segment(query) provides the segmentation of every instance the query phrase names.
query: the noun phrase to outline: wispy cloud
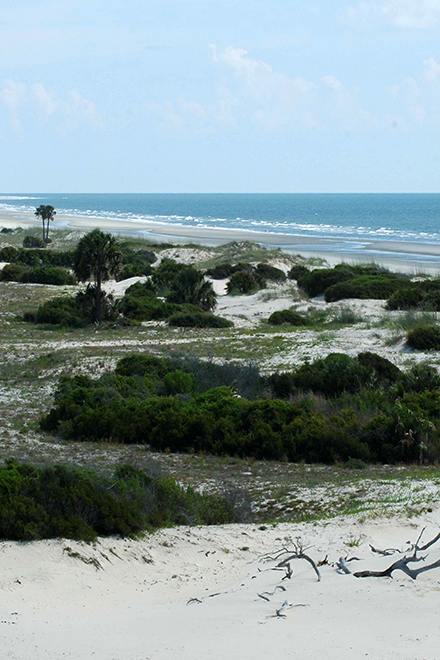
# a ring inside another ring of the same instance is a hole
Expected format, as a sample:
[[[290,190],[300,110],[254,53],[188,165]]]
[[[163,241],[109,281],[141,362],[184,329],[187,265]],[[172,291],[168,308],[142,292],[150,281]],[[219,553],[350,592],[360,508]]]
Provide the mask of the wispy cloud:
[[[22,127],[19,118],[19,108],[25,100],[26,96],[26,89],[25,85],[11,80],[6,80],[3,87],[0,91],[0,99],[5,105],[9,112],[11,124],[15,133],[22,134]]]
[[[102,120],[93,102],[85,98],[75,90],[72,90],[67,93],[66,99],[59,98],[53,91],[47,89],[40,83],[35,83],[31,88],[31,96],[34,101],[42,113],[47,116],[58,116],[61,121],[62,129],[68,131],[76,129],[81,124],[85,124],[98,129],[102,124]]]
[[[437,27],[440,23],[440,0],[387,0],[382,2],[368,1],[364,1],[348,8],[348,16],[353,20],[363,22],[365,21],[382,24],[388,24],[398,28],[415,29],[431,29]]]
[[[75,90],[69,91],[64,99],[57,96],[55,92],[47,89],[40,83],[35,83],[28,89],[23,83],[10,80],[6,80],[0,92],[0,101],[5,105],[9,112],[11,124],[14,131],[19,134],[24,134],[20,117],[30,110],[37,108],[42,116],[48,119],[53,117],[58,119],[58,126],[64,132],[74,130],[82,124],[98,129],[102,124],[102,120],[93,102],[85,98]]]

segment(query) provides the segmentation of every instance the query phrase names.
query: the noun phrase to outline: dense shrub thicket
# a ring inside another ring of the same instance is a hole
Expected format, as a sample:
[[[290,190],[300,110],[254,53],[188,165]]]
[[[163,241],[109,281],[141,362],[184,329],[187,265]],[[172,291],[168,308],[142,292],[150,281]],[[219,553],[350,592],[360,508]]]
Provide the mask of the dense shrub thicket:
[[[153,251],[145,249],[134,249],[129,246],[122,244],[120,247],[122,254],[122,266],[117,276],[117,280],[120,281],[133,277],[149,276],[153,273],[151,266],[157,259],[156,255]]]
[[[70,296],[57,297],[47,301],[39,306],[36,312],[26,312],[23,316],[23,321],[44,324],[55,325],[65,327],[81,327],[93,323],[96,317],[96,302],[95,287],[90,284],[85,291],[80,291],[74,297]],[[103,297],[102,304],[102,318],[107,321],[116,319],[116,314],[112,296],[108,295]]]
[[[0,272],[0,281],[14,281],[24,283],[35,283],[57,285],[72,285],[76,284],[76,278],[63,267],[51,266],[46,265],[42,266],[28,267],[20,263],[12,263],[6,265]]]
[[[287,324],[295,326],[301,326],[306,325],[310,322],[305,317],[298,313],[290,309],[285,309],[287,310],[282,310],[272,313],[268,319],[268,323],[272,325],[278,325]]]
[[[427,311],[440,311],[440,279],[426,280],[408,283],[406,287],[396,291],[387,301],[387,309],[392,310],[408,310],[415,309]]]
[[[132,535],[146,529],[173,524],[210,524],[234,522],[234,509],[223,499],[216,496],[199,494],[190,489],[181,488],[172,478],[154,478],[129,465],[119,467],[109,479],[90,470],[82,470],[60,465],[38,468],[10,460],[0,471],[0,540],[29,540],[58,537],[93,541],[99,535]]]
[[[23,248],[37,248],[41,249],[46,248],[46,243],[41,237],[37,236],[29,236],[29,235],[24,238],[23,243]]]
[[[245,369],[245,377],[240,376],[240,367],[236,365],[232,371],[195,360],[188,362],[142,355],[127,357],[118,364],[116,372],[94,380],[81,376],[61,379],[56,395],[54,407],[41,421],[42,429],[75,440],[112,440],[125,443],[142,443],[159,450],[196,451],[269,459],[328,463],[352,458],[384,462],[411,461],[423,458],[433,460],[440,457],[440,379],[433,369],[424,365],[403,373],[387,360],[371,353],[362,353],[354,359],[342,354],[333,354],[324,359],[305,364],[295,371],[275,374],[268,378],[261,378],[256,370]]]
[[[407,344],[412,348],[420,350],[433,350],[440,351],[440,327],[435,325],[425,325],[423,326],[419,326],[408,332],[407,337]]]
[[[252,274],[255,279],[260,282],[270,281],[279,282],[283,282],[287,279],[285,273],[280,269],[265,263],[258,263],[255,267],[250,264],[240,262],[234,265],[227,263],[223,263],[207,270],[206,274],[213,279],[224,279],[232,276],[238,273],[246,272]]]
[[[67,268],[71,268],[73,264],[73,251],[58,251],[47,249],[38,249],[16,248],[12,246],[7,246],[0,249],[0,261],[23,264],[30,267],[47,265],[48,266],[58,266]]]
[[[305,266],[301,264],[297,264],[299,265],[294,266],[289,270],[288,274],[288,278],[294,280],[298,280],[305,275],[310,272],[310,269]]]
[[[175,327],[187,328],[191,327],[196,328],[228,328],[233,327],[233,323],[226,319],[212,314],[200,312],[200,310],[198,313],[181,311],[173,314],[169,317],[168,326]]]
[[[324,294],[325,300],[329,302],[349,298],[379,298],[384,299],[388,298],[397,290],[408,285],[408,276],[392,273],[373,264],[364,266],[350,266],[346,264],[339,264],[331,269],[317,269],[306,273],[298,278],[298,284],[309,296],[313,297]]]

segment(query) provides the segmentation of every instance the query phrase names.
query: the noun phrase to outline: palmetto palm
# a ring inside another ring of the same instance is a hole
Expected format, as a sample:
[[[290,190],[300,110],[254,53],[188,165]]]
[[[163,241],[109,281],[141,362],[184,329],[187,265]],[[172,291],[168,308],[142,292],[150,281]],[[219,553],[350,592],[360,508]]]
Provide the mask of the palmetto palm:
[[[37,217],[41,218],[43,226],[43,239],[45,243],[49,243],[49,227],[50,221],[53,221],[56,212],[53,206],[49,205],[41,205],[36,209],[35,214]]]
[[[91,279],[95,282],[96,292],[96,320],[99,324],[102,319],[102,283],[117,275],[122,265],[122,254],[114,236],[101,232],[98,228],[80,239],[74,255],[73,270],[78,280],[84,282]]]
[[[172,289],[167,298],[167,301],[180,304],[185,303],[190,303],[199,307],[205,311],[209,311],[213,310],[216,304],[216,295],[210,282],[205,278],[204,274],[192,267],[188,267],[180,273],[172,285]]]

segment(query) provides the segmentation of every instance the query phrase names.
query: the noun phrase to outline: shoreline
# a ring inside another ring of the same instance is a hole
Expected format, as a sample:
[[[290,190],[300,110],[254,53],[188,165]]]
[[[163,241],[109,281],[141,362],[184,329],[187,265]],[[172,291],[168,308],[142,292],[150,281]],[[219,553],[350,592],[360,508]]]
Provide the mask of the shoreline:
[[[379,239],[366,240],[362,239],[304,235],[204,227],[192,227],[126,220],[120,221],[111,218],[58,215],[52,225],[52,229],[90,230],[97,228],[117,234],[133,235],[154,242],[168,242],[172,244],[190,243],[212,247],[216,247],[234,241],[256,243],[269,249],[279,249],[289,254],[295,254],[308,258],[323,258],[331,265],[344,261],[363,262],[373,262],[396,270],[412,272],[421,270],[432,273],[440,272],[440,243],[427,243]],[[20,211],[0,211],[0,225],[5,227],[40,228],[41,224],[31,213]]]

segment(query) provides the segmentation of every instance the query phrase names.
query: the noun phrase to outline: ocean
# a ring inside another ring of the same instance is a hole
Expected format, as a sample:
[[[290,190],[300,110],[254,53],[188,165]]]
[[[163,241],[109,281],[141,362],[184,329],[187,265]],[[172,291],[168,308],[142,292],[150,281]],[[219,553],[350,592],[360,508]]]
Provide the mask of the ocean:
[[[37,193],[21,194],[0,194],[0,210],[32,212],[41,204],[52,204],[60,215],[83,216],[89,218],[98,217],[134,221],[141,226],[143,222],[153,222],[170,226],[204,227],[275,233],[363,241],[383,239],[421,243],[440,243],[440,194],[214,194],[48,194]]]

